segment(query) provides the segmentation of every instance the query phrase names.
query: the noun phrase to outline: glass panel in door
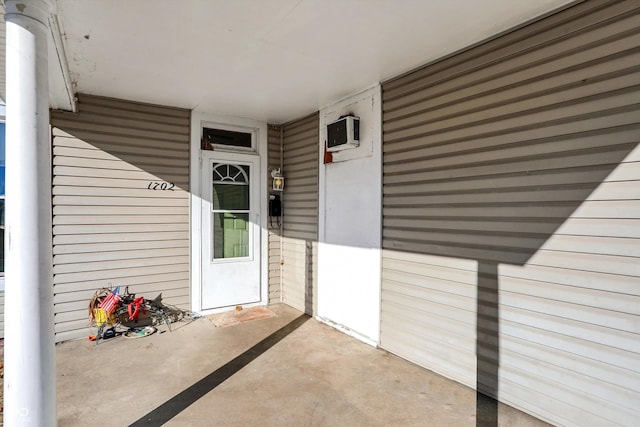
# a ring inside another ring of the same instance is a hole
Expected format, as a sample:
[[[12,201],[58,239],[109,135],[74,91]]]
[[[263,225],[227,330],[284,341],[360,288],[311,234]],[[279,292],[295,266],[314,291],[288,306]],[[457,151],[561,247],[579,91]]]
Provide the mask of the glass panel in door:
[[[213,260],[240,258],[250,257],[251,228],[249,223],[250,205],[250,166],[225,163],[213,163],[213,169],[212,228]]]

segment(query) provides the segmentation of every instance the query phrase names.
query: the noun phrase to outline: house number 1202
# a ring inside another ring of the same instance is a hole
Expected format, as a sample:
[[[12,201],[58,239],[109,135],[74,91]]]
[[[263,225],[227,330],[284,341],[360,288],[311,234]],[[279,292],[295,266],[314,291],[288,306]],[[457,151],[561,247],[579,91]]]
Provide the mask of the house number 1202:
[[[164,182],[149,182],[148,187],[149,190],[159,190],[174,191],[175,184],[174,183]]]

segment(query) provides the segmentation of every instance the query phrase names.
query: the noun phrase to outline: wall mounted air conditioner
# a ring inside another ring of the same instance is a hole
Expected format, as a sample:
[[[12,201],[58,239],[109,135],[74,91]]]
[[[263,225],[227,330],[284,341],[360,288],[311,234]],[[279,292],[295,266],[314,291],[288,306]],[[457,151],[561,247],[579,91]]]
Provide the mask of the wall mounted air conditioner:
[[[354,116],[344,116],[334,122],[327,125],[327,151],[332,152],[358,147],[359,143],[359,118]]]

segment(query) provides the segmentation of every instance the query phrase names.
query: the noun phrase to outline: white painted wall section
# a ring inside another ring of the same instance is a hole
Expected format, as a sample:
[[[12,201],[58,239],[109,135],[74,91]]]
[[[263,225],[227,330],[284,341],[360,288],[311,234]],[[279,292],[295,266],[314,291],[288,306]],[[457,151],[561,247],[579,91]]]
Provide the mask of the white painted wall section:
[[[318,318],[371,345],[377,345],[379,340],[380,292],[381,270],[381,184],[382,180],[381,155],[382,151],[381,130],[381,95],[380,86],[373,87],[325,108],[320,113],[319,222],[318,273]],[[360,118],[360,147],[333,153],[333,163],[323,164],[327,125],[345,114],[353,114]]]

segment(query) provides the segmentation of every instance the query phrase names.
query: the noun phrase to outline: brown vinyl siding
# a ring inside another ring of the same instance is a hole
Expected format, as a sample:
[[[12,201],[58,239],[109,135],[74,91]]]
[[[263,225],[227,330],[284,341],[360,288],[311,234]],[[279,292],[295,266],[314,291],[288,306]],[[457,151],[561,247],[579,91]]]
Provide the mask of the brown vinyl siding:
[[[386,349],[555,424],[568,425],[631,425],[640,415],[637,403],[640,399],[640,311],[640,153],[640,4],[628,1],[591,1],[578,4],[517,30],[383,84],[383,248],[381,346]]]
[[[87,305],[95,290],[110,285],[130,286],[131,291],[152,299],[161,294],[164,302],[189,309],[189,111],[91,96],[81,95],[79,99],[79,113],[51,112],[53,143],[53,252],[55,321],[56,342],[87,335],[88,316]],[[173,191],[151,190],[147,187],[151,181],[173,183]]]
[[[283,196],[283,226],[282,255],[284,262],[282,268],[283,302],[308,313],[312,313],[317,262],[318,198],[318,165],[319,113],[314,113],[308,117],[283,125],[283,171],[285,178],[285,190]]]

